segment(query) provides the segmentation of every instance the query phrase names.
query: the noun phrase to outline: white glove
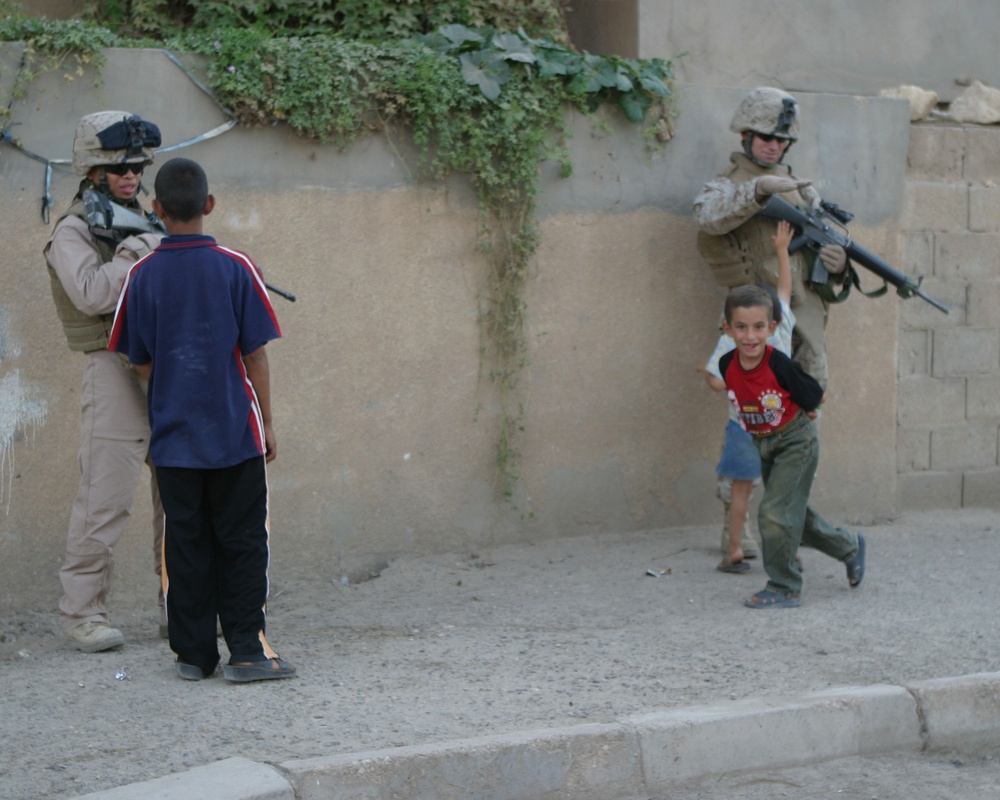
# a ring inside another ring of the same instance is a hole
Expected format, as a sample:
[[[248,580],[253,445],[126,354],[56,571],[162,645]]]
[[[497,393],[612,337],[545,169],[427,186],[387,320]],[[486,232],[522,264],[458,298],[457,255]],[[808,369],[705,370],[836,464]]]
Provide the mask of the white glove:
[[[819,252],[818,256],[826,270],[831,274],[837,275],[841,273],[845,270],[847,262],[847,254],[845,249],[838,245],[829,244],[822,247]]]
[[[759,201],[774,194],[778,194],[795,191],[811,185],[811,181],[805,180],[800,180],[787,177],[773,176],[763,176],[757,179],[755,190],[756,196]]]

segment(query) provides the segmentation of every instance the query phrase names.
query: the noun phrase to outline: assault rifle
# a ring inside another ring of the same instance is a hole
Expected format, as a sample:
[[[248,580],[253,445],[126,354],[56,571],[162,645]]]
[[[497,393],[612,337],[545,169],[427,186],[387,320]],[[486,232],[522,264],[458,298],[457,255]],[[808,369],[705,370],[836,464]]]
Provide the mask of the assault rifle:
[[[140,214],[115,203],[102,193],[90,189],[85,191],[82,196],[87,223],[95,235],[113,238],[115,231],[130,233],[141,233],[145,232],[167,234],[167,229],[155,213]],[[296,301],[296,296],[265,282],[266,288],[292,302]]]
[[[897,271],[883,260],[851,240],[847,224],[854,216],[835,204],[823,201],[818,209],[806,213],[778,197],[771,195],[757,215],[772,219],[788,221],[795,229],[796,234],[789,247],[790,253],[807,246],[818,252],[825,245],[838,245],[844,248],[850,261],[861,265],[883,280],[884,284],[880,289],[865,294],[871,297],[881,296],[887,292],[889,283],[895,287],[898,295],[906,299],[917,296],[945,313],[949,313],[949,309],[919,289],[924,277],[911,278]],[[809,280],[814,284],[827,284],[831,276],[817,257]],[[862,292],[857,275],[848,264],[848,279]]]

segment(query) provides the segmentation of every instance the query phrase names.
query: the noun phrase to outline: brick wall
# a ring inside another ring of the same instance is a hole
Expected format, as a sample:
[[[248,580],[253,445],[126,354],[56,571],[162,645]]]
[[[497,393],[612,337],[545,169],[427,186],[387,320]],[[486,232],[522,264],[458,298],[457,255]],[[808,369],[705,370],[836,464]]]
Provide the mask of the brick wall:
[[[897,464],[900,508],[1000,507],[1000,191],[1000,127],[934,122],[913,125],[908,153],[906,203],[902,223],[904,272],[925,275],[924,290],[951,308],[947,316],[917,298],[902,304],[898,360]]]

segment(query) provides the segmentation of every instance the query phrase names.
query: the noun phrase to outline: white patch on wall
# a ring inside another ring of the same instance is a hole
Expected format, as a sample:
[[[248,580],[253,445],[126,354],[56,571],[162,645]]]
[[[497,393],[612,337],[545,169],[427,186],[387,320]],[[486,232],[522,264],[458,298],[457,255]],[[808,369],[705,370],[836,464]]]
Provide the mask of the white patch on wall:
[[[227,220],[228,224],[233,230],[238,231],[250,230],[255,231],[261,228],[259,212],[253,211],[244,215],[234,213],[228,215]]]
[[[9,511],[14,471],[14,443],[23,440],[29,432],[33,441],[37,426],[43,424],[48,405],[42,398],[39,390],[23,382],[19,370],[13,369],[0,377],[0,503]]]
[[[4,362],[20,355],[20,348],[8,334],[5,313],[0,308],[0,502],[9,514],[14,474],[14,444],[25,439],[29,433],[33,441],[37,426],[42,425],[49,406],[40,389],[23,381],[19,369],[6,367]]]

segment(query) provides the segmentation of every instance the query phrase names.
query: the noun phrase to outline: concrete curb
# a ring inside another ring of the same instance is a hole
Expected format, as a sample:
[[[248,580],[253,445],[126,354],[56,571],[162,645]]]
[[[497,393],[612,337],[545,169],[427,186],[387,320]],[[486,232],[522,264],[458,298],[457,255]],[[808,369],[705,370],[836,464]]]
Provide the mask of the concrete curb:
[[[150,800],[352,800],[503,798],[507,800],[606,800],[610,797],[659,793],[709,775],[794,766],[859,755],[996,747],[1000,742],[1000,672],[979,674],[899,685],[832,689],[782,701],[749,700],[721,705],[639,715],[611,724],[594,724],[284,762],[276,768],[237,758],[132,786],[85,795],[88,800],[122,800],[139,797]]]
[[[213,800],[295,800],[294,790],[288,780],[272,767],[242,758],[229,758],[212,764],[148,781],[84,795],[87,799],[114,800]]]

